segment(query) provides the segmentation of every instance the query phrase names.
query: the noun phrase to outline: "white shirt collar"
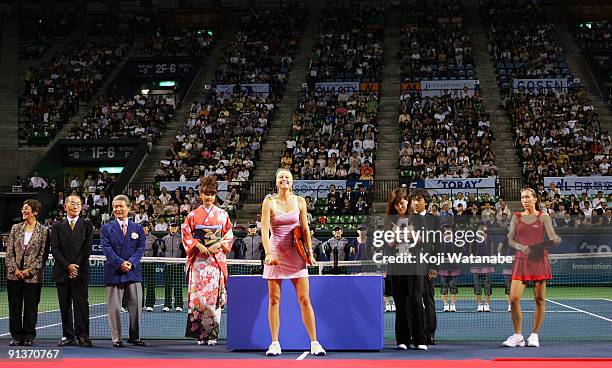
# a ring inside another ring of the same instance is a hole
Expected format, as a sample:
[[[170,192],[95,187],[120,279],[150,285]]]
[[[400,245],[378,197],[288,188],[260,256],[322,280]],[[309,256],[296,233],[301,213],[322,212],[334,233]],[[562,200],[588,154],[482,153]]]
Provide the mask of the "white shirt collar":
[[[427,212],[427,210],[425,210],[419,213],[419,214],[423,216],[426,216]]]
[[[77,216],[73,218],[72,218],[68,216],[67,215],[67,219],[70,224],[72,222],[76,224],[77,220],[78,222],[79,216]]]
[[[119,223],[120,227],[123,225],[125,225],[127,228],[128,224],[128,219],[126,219],[123,221],[122,221],[118,219],[115,220]]]

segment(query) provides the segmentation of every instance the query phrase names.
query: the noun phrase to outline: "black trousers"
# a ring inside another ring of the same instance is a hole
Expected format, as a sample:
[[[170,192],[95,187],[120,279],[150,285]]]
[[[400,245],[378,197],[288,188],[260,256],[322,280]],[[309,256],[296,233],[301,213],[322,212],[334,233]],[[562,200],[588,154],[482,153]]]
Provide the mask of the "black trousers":
[[[36,338],[36,328],[38,313],[38,307],[40,300],[42,287],[42,283],[28,283],[21,281],[17,281],[7,280],[7,288],[9,303],[9,328],[11,335],[14,340],[32,339]]]
[[[172,298],[174,295],[174,306],[183,308],[183,281],[185,278],[184,266],[181,264],[166,264],[164,274],[165,272],[165,301],[164,306],[172,309]]]
[[[144,306],[149,307],[154,307],[156,298],[155,292],[156,282],[155,278],[156,274],[156,263],[147,262],[141,263],[142,267],[143,277],[143,290],[145,294],[145,301]]]
[[[424,287],[422,296],[425,309],[424,328],[425,334],[428,340],[434,338],[437,325],[437,321],[435,305],[435,297],[434,280],[429,278],[428,276],[424,276]]]
[[[392,275],[393,292],[393,296],[396,308],[395,332],[397,344],[402,344],[427,345],[427,338],[424,330],[425,310],[422,295],[422,277],[411,275]]]
[[[62,322],[63,337],[73,339],[76,337],[89,337],[89,314],[88,291],[88,281],[78,278],[77,279],[57,284],[58,297]]]

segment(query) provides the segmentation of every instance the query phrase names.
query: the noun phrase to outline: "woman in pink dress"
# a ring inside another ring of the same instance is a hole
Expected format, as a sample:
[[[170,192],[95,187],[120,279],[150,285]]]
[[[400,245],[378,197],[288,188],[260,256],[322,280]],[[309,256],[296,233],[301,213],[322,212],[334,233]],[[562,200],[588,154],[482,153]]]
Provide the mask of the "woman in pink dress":
[[[293,233],[295,226],[301,226],[303,230],[304,240],[308,250],[310,264],[316,264],[313,256],[312,245],[307,218],[306,202],[303,198],[293,193],[292,188],[293,178],[291,172],[285,169],[280,169],[276,175],[276,183],[278,194],[265,199],[262,206],[261,231],[265,256],[263,278],[268,280],[269,294],[269,307],[268,312],[269,324],[272,341],[266,354],[268,356],[280,355],[282,351],[278,339],[280,323],[280,300],[282,279],[290,279],[295,288],[301,309],[303,321],[311,341],[311,354],[318,355],[326,355],[325,351],[317,340],[315,317],[309,295],[308,271],[305,263],[295,246]]]
[[[226,301],[226,285],[228,273],[226,259],[226,254],[230,252],[233,239],[232,225],[227,212],[214,205],[217,192],[217,184],[215,176],[204,178],[200,184],[200,196],[203,204],[188,214],[182,226],[182,241],[187,253],[188,303],[188,315],[186,331],[186,336],[196,339],[198,345],[216,345],[220,329],[221,313]]]

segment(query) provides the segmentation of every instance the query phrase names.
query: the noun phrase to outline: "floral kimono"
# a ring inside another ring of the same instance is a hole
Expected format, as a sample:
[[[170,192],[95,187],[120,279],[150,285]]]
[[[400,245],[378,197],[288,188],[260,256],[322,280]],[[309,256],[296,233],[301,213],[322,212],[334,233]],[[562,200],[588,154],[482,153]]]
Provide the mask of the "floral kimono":
[[[185,336],[201,341],[218,339],[221,316],[221,312],[226,300],[226,291],[227,271],[226,254],[230,252],[233,238],[232,225],[227,212],[214,205],[208,210],[202,206],[190,212],[182,225],[182,240],[187,253],[188,301],[188,318]],[[197,241],[205,245],[205,240],[197,239],[197,230],[202,228],[213,229],[218,229],[217,233],[221,240],[221,250],[209,256],[203,255],[196,246]]]

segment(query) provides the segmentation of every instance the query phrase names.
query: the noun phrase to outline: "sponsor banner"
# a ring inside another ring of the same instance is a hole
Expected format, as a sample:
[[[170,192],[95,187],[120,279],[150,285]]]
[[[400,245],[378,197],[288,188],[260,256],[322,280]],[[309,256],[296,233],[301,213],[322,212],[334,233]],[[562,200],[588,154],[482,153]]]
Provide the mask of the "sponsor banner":
[[[421,89],[421,85],[420,82],[405,82],[401,83],[401,91],[403,92],[408,90],[409,91],[418,91]]]
[[[592,194],[597,194],[598,191],[603,191],[604,194],[612,192],[612,176],[591,176],[587,177],[544,177],[544,184],[545,188],[549,188],[550,183],[554,182],[560,190],[563,195],[570,195],[572,194],[579,195],[583,193]]]
[[[465,90],[467,87],[467,95],[473,96],[475,90],[477,85],[479,84],[479,80],[442,80],[432,81],[422,80],[420,84],[421,95],[430,97],[437,96],[441,96],[445,93],[452,93]]]
[[[552,78],[548,79],[513,79],[513,90],[516,92],[523,88],[527,91],[540,92],[538,91],[548,89],[559,90],[567,90],[568,86],[568,80],[560,78]]]
[[[347,182],[344,180],[295,180],[293,183],[293,191],[297,194],[303,197],[309,196],[314,199],[317,198],[326,198],[329,191],[328,189],[331,184],[335,185],[336,189],[340,191],[344,190]]]
[[[360,83],[360,91],[363,92],[378,92],[379,90],[379,83]]]
[[[177,189],[181,189],[181,191],[185,194],[189,188],[193,188],[197,194],[198,186],[198,181],[187,181],[183,182],[177,181],[171,181],[169,182],[160,182],[160,189],[165,187],[168,192],[172,192]],[[228,181],[217,181],[218,191],[217,195],[221,200],[225,200],[228,190],[229,185]]]
[[[266,83],[262,84],[241,84],[242,91],[245,93],[255,93],[259,94],[264,98],[268,96],[269,92],[269,84]],[[234,89],[235,84],[220,84],[215,87],[216,93],[223,92],[226,94],[232,94]]]
[[[360,82],[322,82],[315,84],[315,94],[325,93],[329,92],[336,93],[345,91],[349,93],[358,93],[360,90]]]
[[[439,194],[450,193],[454,194],[461,192],[465,194],[474,193],[481,195],[487,193],[493,197],[495,194],[495,190],[496,178],[452,178],[448,179],[425,179],[423,183],[424,188],[428,190],[430,194]]]

